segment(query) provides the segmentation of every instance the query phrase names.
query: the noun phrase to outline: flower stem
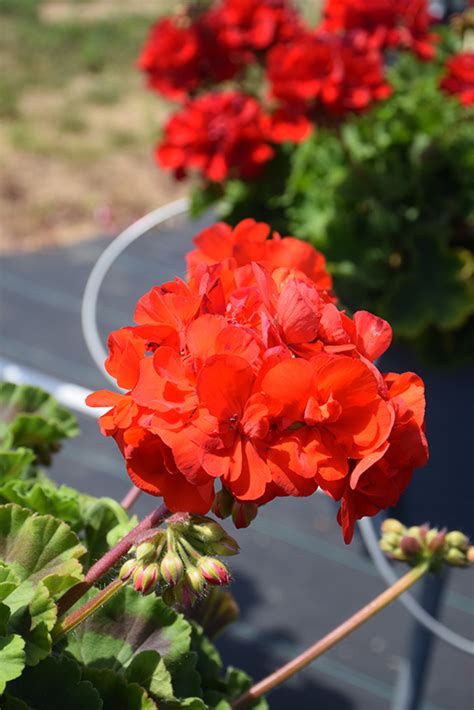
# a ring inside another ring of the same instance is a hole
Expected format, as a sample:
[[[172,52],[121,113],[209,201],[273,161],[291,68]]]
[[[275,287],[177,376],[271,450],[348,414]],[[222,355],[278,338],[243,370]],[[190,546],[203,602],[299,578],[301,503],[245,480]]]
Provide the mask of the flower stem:
[[[92,614],[102,605],[116,594],[124,586],[124,582],[117,578],[95,596],[78,609],[70,614],[56,625],[52,633],[53,642],[57,641],[75,628]]]
[[[120,504],[125,510],[130,510],[141,495],[142,491],[138,488],[136,486],[132,486],[122,500]]]
[[[119,561],[122,556],[126,554],[142,533],[160,525],[171,514],[167,507],[163,504],[146,517],[114,547],[106,553],[90,568],[85,577],[84,581],[73,587],[61,597],[58,603],[58,617],[63,615],[105,574]]]
[[[269,692],[287,680],[300,671],[379,612],[413,585],[429,570],[429,563],[423,562],[411,570],[390,587],[347,620],[297,657],[279,669],[256,684],[232,703],[233,710],[239,710],[244,707],[250,702]]]

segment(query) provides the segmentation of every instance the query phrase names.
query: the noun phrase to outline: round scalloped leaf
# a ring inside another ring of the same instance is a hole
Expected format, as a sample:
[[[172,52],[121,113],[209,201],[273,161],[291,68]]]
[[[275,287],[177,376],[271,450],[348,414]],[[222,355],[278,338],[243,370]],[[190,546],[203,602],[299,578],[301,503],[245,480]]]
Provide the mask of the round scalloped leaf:
[[[0,638],[0,694],[2,694],[8,682],[17,678],[20,676],[25,666],[25,650],[24,652],[25,643],[21,636],[14,634]]]
[[[13,504],[0,506],[0,561],[6,562],[18,576],[21,582],[29,581],[33,585],[42,581],[48,588],[54,597],[60,596],[65,591],[83,579],[82,567],[78,559],[82,557],[86,551],[76,536],[66,524],[49,515],[39,516],[26,509]]]
[[[0,504],[14,503],[42,515],[49,514],[65,522],[78,532],[82,527],[82,521],[79,502],[79,493],[66,486],[57,487],[53,484],[47,484],[29,480],[11,480],[0,486]]]
[[[121,675],[109,669],[86,668],[82,670],[82,678],[90,682],[98,693],[102,702],[102,710],[157,710],[157,706],[142,687],[135,683],[128,683],[126,679]]]
[[[20,678],[9,684],[8,691],[11,697],[22,701],[36,710],[89,710],[102,710],[102,704],[99,694],[89,681],[81,679],[81,670],[74,660],[63,656],[55,657],[51,656],[34,667],[26,668]]]
[[[215,587],[210,590],[208,594],[192,607],[185,614],[186,618],[196,621],[203,629],[207,637],[214,640],[227,626],[236,621],[239,614],[239,608],[234,598],[230,592],[219,587]]]
[[[27,476],[35,459],[35,454],[29,449],[21,447],[13,451],[0,449],[0,484],[12,479],[17,479],[23,476]]]
[[[23,384],[19,385],[4,381],[0,386],[0,414],[3,422],[13,422],[18,415],[23,414],[34,415],[40,417],[56,429],[61,438],[78,436],[79,431],[76,419],[67,409],[63,407],[48,393],[40,388]]]
[[[67,637],[67,649],[80,662],[88,666],[106,667],[118,671],[127,668],[135,655],[143,651],[153,650],[160,654],[172,676],[174,667],[179,667],[184,655],[190,650],[191,636],[191,627],[184,617],[165,605],[162,600],[154,596],[141,596],[131,588],[125,587],[77,628],[74,634]]]

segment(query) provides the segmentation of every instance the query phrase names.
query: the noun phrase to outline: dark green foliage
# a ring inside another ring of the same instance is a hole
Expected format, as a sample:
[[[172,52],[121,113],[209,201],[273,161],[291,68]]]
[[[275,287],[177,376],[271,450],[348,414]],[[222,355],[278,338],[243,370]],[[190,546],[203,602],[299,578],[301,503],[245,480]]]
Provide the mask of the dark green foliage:
[[[439,51],[437,62],[419,62],[410,54],[397,59],[388,73],[394,95],[364,115],[348,119],[337,129],[317,128],[311,138],[298,146],[285,148],[284,158],[269,164],[263,177],[253,184],[230,181],[225,185],[218,207],[229,222],[234,223],[245,216],[268,222],[275,229],[310,241],[326,255],[341,303],[350,309],[368,309],[387,319],[391,324],[398,339],[410,342],[420,350],[439,360],[455,362],[474,359],[474,148],[473,112],[461,106],[457,100],[440,91],[438,84],[446,49],[456,41],[449,34]]]
[[[230,701],[250,687],[250,678],[240,671],[229,669],[226,675],[219,655],[200,624],[169,607],[158,596],[140,596],[132,587],[126,586],[63,640],[54,644],[54,630],[58,620],[57,602],[68,589],[82,581],[89,561],[102,555],[117,536],[125,534],[135,523],[115,500],[93,498],[66,486],[57,486],[39,470],[37,463],[55,450],[51,442],[77,433],[77,426],[73,417],[42,390],[4,383],[0,388],[0,403],[3,419],[1,434],[9,448],[0,453],[0,709],[7,710],[148,710],[174,708],[230,710]],[[216,589],[192,614],[214,635],[236,618],[236,606],[229,594]],[[264,700],[252,704],[256,710],[265,710]],[[98,593],[93,588],[77,605]],[[17,426],[29,416],[29,427]]]

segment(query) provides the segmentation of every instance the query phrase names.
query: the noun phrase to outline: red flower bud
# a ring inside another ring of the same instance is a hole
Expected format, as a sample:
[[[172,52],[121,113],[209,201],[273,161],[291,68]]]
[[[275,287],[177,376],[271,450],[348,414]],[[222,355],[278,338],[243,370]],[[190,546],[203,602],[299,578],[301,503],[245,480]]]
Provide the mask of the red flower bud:
[[[141,566],[136,559],[128,559],[122,566],[119,573],[119,577],[122,582],[127,582],[134,574],[137,570],[137,568]]]
[[[215,515],[221,519],[224,519],[230,516],[232,512],[232,508],[234,501],[232,494],[226,489],[224,488],[216,494],[212,506],[212,511]]]
[[[209,584],[218,586],[221,585],[226,585],[230,583],[230,574],[226,566],[217,559],[209,557],[204,557],[199,560],[197,565],[198,569],[204,578]]]
[[[258,514],[258,506],[254,503],[244,503],[237,501],[235,501],[232,507],[232,518],[234,523],[237,528],[244,528],[248,527]]]
[[[159,568],[157,562],[152,564],[138,570],[134,575],[133,580],[136,591],[144,595],[148,594],[152,592],[158,580],[159,574]]]
[[[409,536],[403,536],[400,541],[400,548],[406,558],[414,558],[419,554],[421,550],[421,546],[420,542],[416,538]]]
[[[167,584],[175,586],[182,578],[184,570],[184,566],[180,557],[176,553],[168,552],[163,559],[160,566],[161,575]]]

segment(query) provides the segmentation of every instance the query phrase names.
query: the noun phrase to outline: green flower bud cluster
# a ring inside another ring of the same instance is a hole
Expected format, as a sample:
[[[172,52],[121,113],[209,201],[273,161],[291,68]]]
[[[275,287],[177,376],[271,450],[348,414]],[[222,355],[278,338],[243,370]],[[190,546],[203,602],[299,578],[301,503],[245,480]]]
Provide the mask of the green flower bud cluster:
[[[225,564],[215,557],[238,554],[239,546],[215,520],[202,516],[188,515],[170,518],[166,529],[154,533],[131,549],[134,557],[126,561],[120,570],[119,577],[125,583],[132,582],[138,593],[149,594],[155,591],[161,594],[164,601],[170,605],[178,604],[187,606],[192,604],[205,594],[209,587],[230,584],[230,573]]]
[[[469,538],[459,531],[449,532],[445,529],[431,528],[427,525],[407,527],[395,519],[386,519],[381,528],[382,536],[379,543],[380,549],[386,553],[390,558],[408,563],[409,565],[414,566],[424,561],[429,562],[432,570],[439,570],[443,563],[455,566],[465,567],[474,562],[474,548],[470,547]]]

